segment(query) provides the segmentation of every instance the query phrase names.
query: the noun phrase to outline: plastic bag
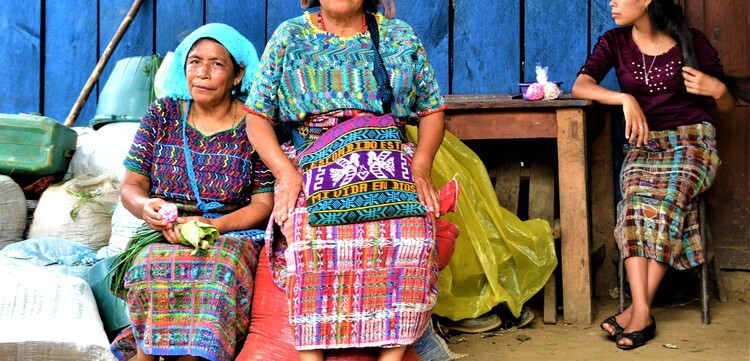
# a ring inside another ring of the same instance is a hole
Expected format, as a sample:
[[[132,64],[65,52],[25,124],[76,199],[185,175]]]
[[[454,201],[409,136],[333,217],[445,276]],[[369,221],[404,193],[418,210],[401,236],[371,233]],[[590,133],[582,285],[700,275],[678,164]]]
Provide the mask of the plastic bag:
[[[447,267],[440,272],[438,300],[433,312],[437,315],[456,321],[479,316],[489,311],[498,304],[505,302],[514,316],[519,317],[524,303],[537,293],[545,284],[557,265],[552,232],[549,223],[541,219],[521,221],[516,215],[500,206],[484,164],[474,152],[453,135],[447,131],[433,163],[432,180],[438,188],[454,177],[459,181],[461,191],[456,212],[443,216],[460,227],[460,232],[455,244],[455,251]],[[407,136],[412,142],[417,142],[417,129],[413,126],[407,126]]]
[[[101,259],[91,247],[74,241],[58,237],[38,237],[29,239],[9,245],[0,251],[0,268],[7,266],[18,266],[25,269],[33,268],[54,273],[75,276],[87,281],[90,268]]]
[[[165,96],[166,94],[165,85],[164,87],[166,77],[169,69],[174,58],[174,52],[169,51],[162,60],[160,65],[154,77],[154,94],[157,99]]]

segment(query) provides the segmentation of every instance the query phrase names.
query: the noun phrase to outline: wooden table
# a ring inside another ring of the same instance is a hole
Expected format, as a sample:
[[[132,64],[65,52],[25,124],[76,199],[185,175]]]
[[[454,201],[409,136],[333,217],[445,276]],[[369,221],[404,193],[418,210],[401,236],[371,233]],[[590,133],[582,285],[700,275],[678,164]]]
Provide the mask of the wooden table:
[[[445,95],[447,103],[446,118],[447,129],[462,140],[556,138],[558,167],[562,281],[564,314],[564,323],[592,324],[592,299],[590,263],[591,235],[588,180],[587,175],[586,126],[584,108],[592,105],[592,101],[573,99],[566,93],[558,99],[549,101],[524,101],[519,95],[505,94],[484,94],[480,95]]]

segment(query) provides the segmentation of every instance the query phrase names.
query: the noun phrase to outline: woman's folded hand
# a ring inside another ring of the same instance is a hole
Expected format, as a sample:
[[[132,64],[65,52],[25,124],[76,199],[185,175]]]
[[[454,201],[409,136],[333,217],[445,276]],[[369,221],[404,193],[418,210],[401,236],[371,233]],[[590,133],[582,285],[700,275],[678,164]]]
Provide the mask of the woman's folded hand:
[[[287,220],[295,209],[296,204],[299,194],[302,190],[302,176],[297,170],[290,166],[286,168],[276,176],[275,194],[273,216],[277,224],[281,224]]]

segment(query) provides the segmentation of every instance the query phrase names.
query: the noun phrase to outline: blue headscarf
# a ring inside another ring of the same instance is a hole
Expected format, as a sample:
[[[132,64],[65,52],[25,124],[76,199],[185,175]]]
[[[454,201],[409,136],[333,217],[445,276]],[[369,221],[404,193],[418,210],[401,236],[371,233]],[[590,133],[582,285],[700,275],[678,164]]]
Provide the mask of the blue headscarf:
[[[188,53],[194,44],[201,38],[211,38],[222,44],[237,62],[245,68],[245,73],[240,84],[240,92],[244,93],[248,92],[259,62],[256,50],[252,43],[231,26],[220,23],[210,23],[197,28],[182,41],[175,50],[173,59],[166,72],[164,83],[164,95],[176,99],[190,100],[192,97],[189,92],[185,72],[185,65]]]

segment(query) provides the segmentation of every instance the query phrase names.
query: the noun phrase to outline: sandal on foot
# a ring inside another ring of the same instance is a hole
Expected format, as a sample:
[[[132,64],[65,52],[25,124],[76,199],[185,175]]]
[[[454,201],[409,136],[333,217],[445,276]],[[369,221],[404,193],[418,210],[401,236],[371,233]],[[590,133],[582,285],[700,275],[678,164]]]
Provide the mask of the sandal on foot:
[[[499,315],[489,312],[474,318],[470,318],[452,322],[446,322],[442,327],[447,330],[457,331],[467,333],[477,333],[486,332],[499,327],[502,325],[502,321]]]
[[[616,321],[616,316],[620,314],[615,315],[611,316],[606,319],[600,324],[600,328],[606,333],[609,338],[614,338],[623,333],[624,332],[624,328]],[[614,329],[614,333],[610,333],[604,326],[606,324],[611,325]]]
[[[653,322],[647,326],[642,330],[629,333],[623,333],[619,334],[616,338],[616,343],[618,348],[624,350],[631,350],[639,347],[645,345],[649,341],[655,337],[656,324],[652,317]],[[618,342],[624,338],[630,340],[632,344],[630,345],[623,345]]]

